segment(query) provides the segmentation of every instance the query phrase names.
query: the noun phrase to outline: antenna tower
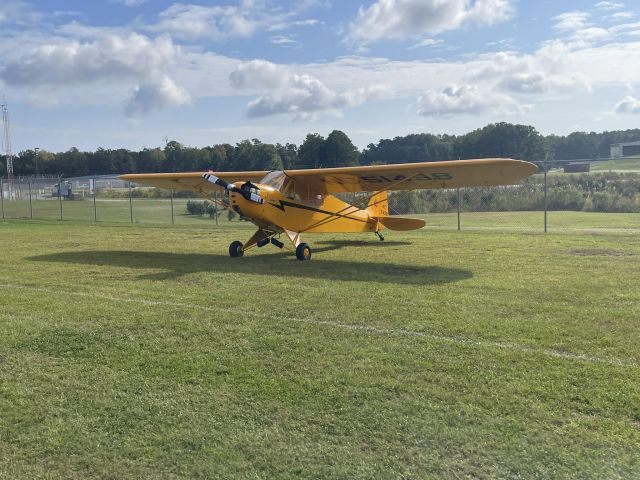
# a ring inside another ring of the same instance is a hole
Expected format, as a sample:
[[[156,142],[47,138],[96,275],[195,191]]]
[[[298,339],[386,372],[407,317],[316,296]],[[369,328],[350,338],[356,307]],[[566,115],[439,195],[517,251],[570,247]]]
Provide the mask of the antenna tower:
[[[3,122],[4,134],[4,148],[7,161],[7,177],[10,182],[13,178],[13,157],[11,148],[10,131],[9,116],[8,109],[6,104],[1,104]]]

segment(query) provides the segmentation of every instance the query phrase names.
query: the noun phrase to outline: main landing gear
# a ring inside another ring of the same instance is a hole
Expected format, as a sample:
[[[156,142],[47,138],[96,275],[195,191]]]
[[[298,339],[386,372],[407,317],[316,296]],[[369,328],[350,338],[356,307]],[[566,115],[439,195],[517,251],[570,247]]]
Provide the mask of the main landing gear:
[[[270,243],[281,249],[284,247],[284,243],[274,237],[280,232],[264,229],[260,229],[244,244],[237,240],[231,243],[229,247],[229,256],[235,258],[242,257],[245,251],[255,246],[259,248],[266,246]],[[284,231],[279,233],[284,233],[291,242],[295,248],[296,258],[301,261],[311,260],[312,251],[308,244],[299,242],[299,232]]]
[[[377,237],[378,237],[379,241],[384,241],[384,236],[378,231],[376,231],[374,232]]]
[[[296,258],[301,261],[310,260],[312,252],[311,249],[308,244],[304,243],[300,243],[296,248]]]
[[[235,241],[230,244],[229,249],[229,255],[234,258],[238,257],[242,257],[244,253],[243,244],[239,241]]]

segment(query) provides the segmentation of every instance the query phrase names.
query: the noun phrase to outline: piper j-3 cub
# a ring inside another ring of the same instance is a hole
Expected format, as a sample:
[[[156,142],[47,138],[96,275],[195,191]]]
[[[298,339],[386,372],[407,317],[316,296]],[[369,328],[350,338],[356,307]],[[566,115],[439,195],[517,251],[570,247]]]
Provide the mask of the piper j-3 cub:
[[[283,249],[284,244],[278,238],[283,234],[294,246],[298,260],[310,260],[312,251],[308,244],[301,242],[301,233],[332,233],[373,232],[381,241],[383,229],[407,231],[422,228],[426,223],[421,219],[390,216],[388,208],[388,192],[401,190],[451,188],[475,186],[505,185],[514,183],[536,172],[538,168],[531,163],[509,159],[493,158],[487,159],[333,168],[275,171],[167,173],[151,174],[130,174],[119,176],[123,180],[174,190],[190,190],[209,198],[216,191],[228,194],[228,204],[231,209],[256,225],[258,230],[244,243],[236,240],[229,245],[230,257],[242,257],[246,250],[271,244]],[[345,192],[371,192],[367,207],[363,209],[345,202],[332,194]]]

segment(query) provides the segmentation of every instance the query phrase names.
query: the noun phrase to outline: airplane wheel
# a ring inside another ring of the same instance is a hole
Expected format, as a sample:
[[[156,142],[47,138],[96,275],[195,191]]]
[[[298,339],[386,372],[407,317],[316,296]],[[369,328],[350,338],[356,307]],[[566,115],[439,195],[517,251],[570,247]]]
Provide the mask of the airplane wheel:
[[[242,242],[238,241],[235,241],[230,244],[229,249],[229,253],[231,257],[242,257],[244,253],[243,246]]]
[[[308,244],[304,243],[300,243],[296,248],[296,257],[297,259],[302,261],[311,259],[311,253],[312,255],[311,249]]]

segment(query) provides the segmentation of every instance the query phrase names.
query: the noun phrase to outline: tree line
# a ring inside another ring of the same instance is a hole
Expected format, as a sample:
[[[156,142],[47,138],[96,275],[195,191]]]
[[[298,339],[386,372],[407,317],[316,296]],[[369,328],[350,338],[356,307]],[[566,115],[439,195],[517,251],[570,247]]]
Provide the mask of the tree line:
[[[608,158],[612,143],[640,140],[640,129],[597,133],[575,132],[566,136],[542,135],[533,127],[502,122],[488,125],[463,135],[435,135],[427,133],[413,134],[382,140],[359,151],[344,132],[335,129],[326,137],[316,133],[309,133],[300,145],[264,143],[257,139],[245,140],[235,144],[218,144],[201,148],[186,146],[176,141],[170,141],[162,148],[146,148],[139,151],[100,148],[93,152],[81,151],[76,148],[57,153],[34,149],[22,151],[14,157],[14,175],[21,176],[38,174],[71,176],[213,170],[224,171],[274,170],[417,162],[490,157],[506,157],[537,162],[563,160]],[[0,175],[6,176],[6,158],[1,156]]]
[[[577,211],[635,213],[640,212],[640,176],[632,173],[603,172],[597,175],[582,174],[578,175],[549,175],[547,179],[547,197],[545,203],[545,190],[543,180],[540,176],[526,178],[516,187],[510,186],[506,187],[502,186],[475,188],[465,188],[458,192],[449,189],[417,190],[392,192],[389,196],[389,210],[394,214],[417,214],[441,212],[456,212],[459,200],[461,211],[487,212],[492,211],[542,211],[545,207],[551,211]]]

